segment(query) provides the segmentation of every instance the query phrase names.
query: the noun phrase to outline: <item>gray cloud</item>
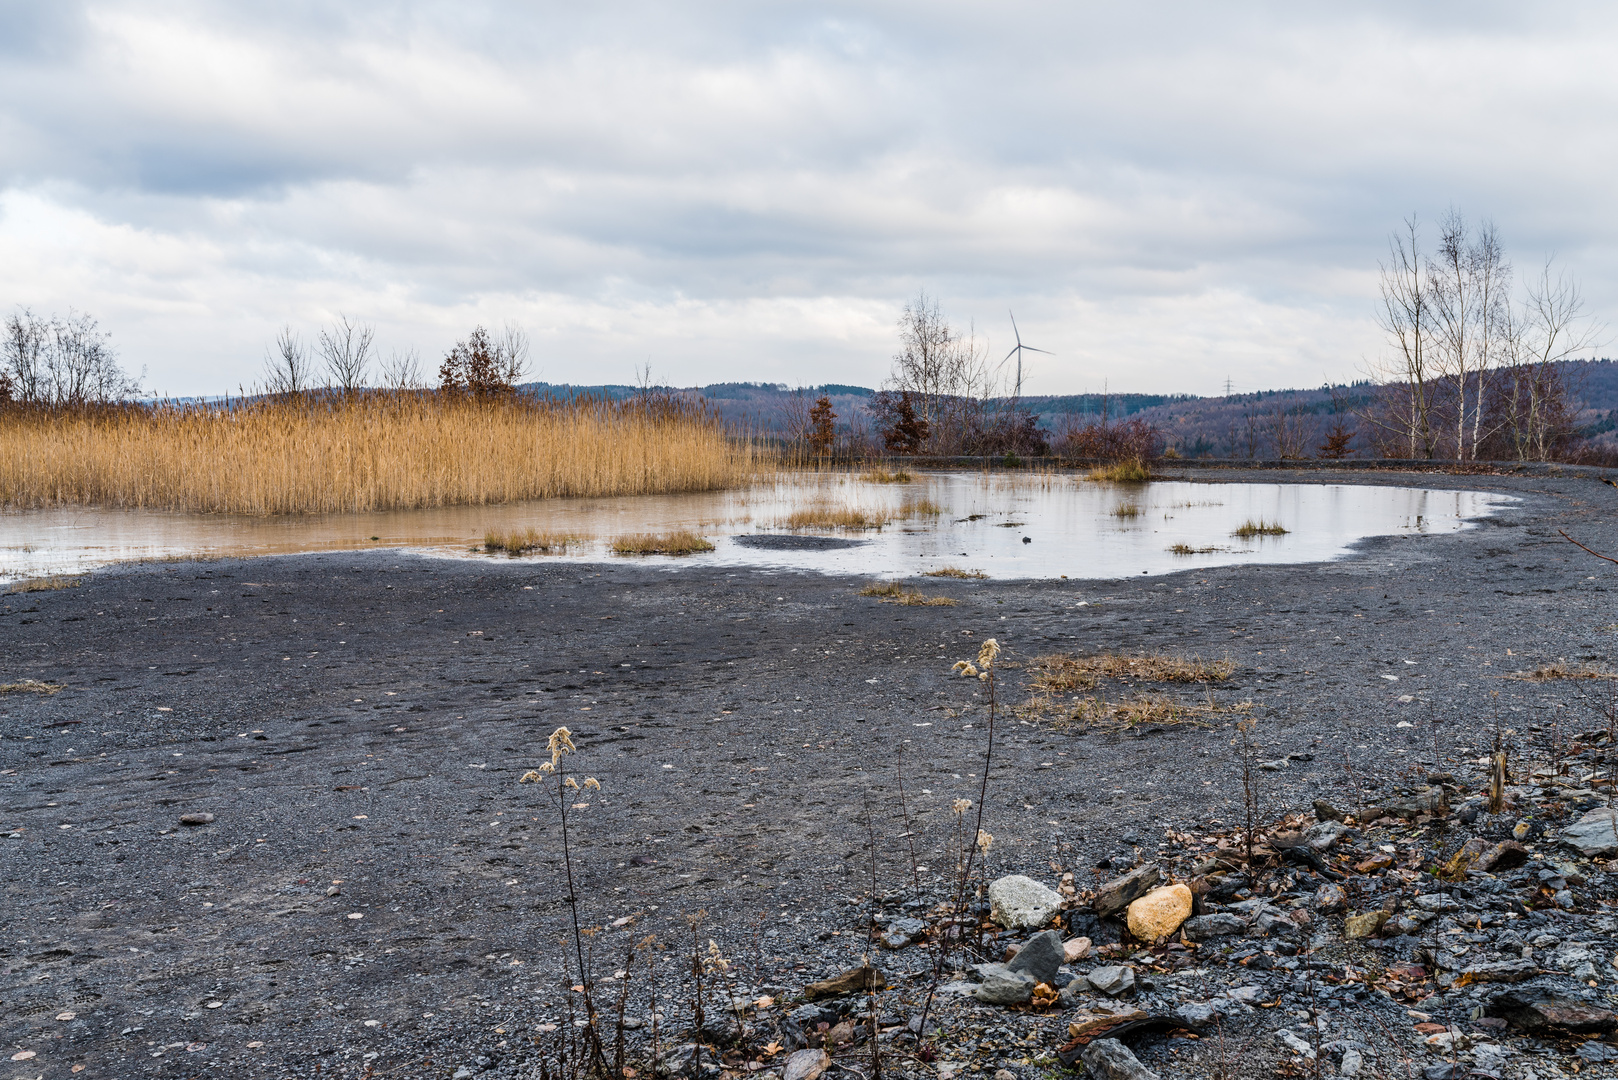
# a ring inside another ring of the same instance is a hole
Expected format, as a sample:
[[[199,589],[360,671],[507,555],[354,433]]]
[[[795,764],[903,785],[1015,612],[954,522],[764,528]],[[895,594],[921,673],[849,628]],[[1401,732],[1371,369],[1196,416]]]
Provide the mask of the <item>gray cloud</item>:
[[[113,3],[15,3],[0,10],[0,303],[94,310],[162,390],[204,392],[254,378],[263,345],[282,321],[311,327],[340,311],[378,323],[385,343],[437,351],[479,319],[527,323],[549,378],[621,380],[640,361],[679,381],[751,378],[874,382],[885,368],[898,306],[920,286],[940,295],[955,318],[1005,338],[1005,308],[1058,357],[1041,362],[1034,388],[1215,389],[1228,376],[1247,388],[1349,377],[1378,344],[1371,318],[1375,266],[1390,228],[1412,210],[1433,217],[1451,205],[1495,219],[1524,267],[1554,249],[1610,312],[1617,219],[1608,202],[1615,86],[1604,73],[1618,30],[1606,7],[1564,5],[1554,18],[1508,5],[1365,6],[1326,12],[1279,5],[926,4],[549,6],[404,3],[313,5]]]

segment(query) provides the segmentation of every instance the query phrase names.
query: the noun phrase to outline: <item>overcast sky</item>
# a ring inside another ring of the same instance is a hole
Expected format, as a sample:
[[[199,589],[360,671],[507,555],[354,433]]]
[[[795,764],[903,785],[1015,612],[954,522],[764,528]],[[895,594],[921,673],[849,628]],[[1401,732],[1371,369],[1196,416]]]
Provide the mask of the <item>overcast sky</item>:
[[[959,325],[974,323],[999,355],[1012,345],[1009,308],[1039,356],[1026,389],[1218,392],[1348,380],[1380,349],[1373,319],[1377,263],[1402,216],[1433,220],[1450,207],[1494,221],[1521,271],[1552,254],[1581,279],[1592,311],[1616,323],[1618,11],[1613,5],[1429,4],[745,3],[614,4],[101,2],[0,0],[0,308],[93,312],[153,390],[216,393],[258,378],[266,346],[283,322],[308,336],[339,313],[374,324],[384,350],[418,348],[427,367],[474,324],[519,323],[533,336],[535,375],[554,382],[628,382],[638,364],[676,385],[732,380],[877,384],[886,373],[902,304],[924,288]]]

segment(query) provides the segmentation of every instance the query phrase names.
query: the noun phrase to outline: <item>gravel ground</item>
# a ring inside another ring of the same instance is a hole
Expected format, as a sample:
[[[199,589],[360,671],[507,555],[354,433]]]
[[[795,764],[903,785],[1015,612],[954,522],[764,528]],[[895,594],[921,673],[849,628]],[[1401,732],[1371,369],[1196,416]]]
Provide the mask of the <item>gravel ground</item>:
[[[518,560],[442,560],[385,552],[138,565],[94,574],[76,588],[0,596],[0,684],[35,679],[64,689],[0,693],[0,829],[7,901],[0,910],[0,1039],[15,1055],[5,1076],[200,1076],[528,1076],[533,1025],[558,1021],[568,892],[553,804],[519,776],[546,758],[545,737],[565,723],[578,747],[565,768],[600,781],[570,813],[573,874],[601,973],[620,968],[632,943],[654,934],[667,972],[690,941],[689,915],[730,961],[737,993],[782,995],[859,962],[874,835],[878,893],[940,882],[910,863],[940,866],[954,798],[976,799],[985,741],[985,687],[949,675],[988,636],[1003,644],[1002,703],[1026,701],[1018,666],[1045,653],[1156,650],[1233,659],[1237,673],[1212,693],[1216,703],[1253,702],[1266,757],[1298,756],[1262,781],[1271,816],[1348,795],[1345,752],[1363,783],[1392,783],[1419,760],[1432,765],[1435,715],[1446,760],[1482,755],[1502,717],[1530,741],[1593,726],[1589,684],[1502,679],[1545,662],[1606,662],[1618,627],[1609,587],[1618,571],[1563,542],[1558,527],[1603,551],[1618,551],[1618,490],[1594,479],[1288,473],[1194,473],[1191,479],[1396,484],[1506,491],[1522,501],[1476,528],[1448,536],[1372,540],[1335,564],[1227,568],[1131,581],[920,581],[923,592],[957,598],[956,607],[896,606],[856,594],[864,581],[784,573]],[[1120,851],[1155,848],[1166,831],[1232,823],[1243,796],[1225,724],[1108,732],[1036,723],[1002,712],[985,807],[993,871],[1092,884]],[[927,955],[917,947],[882,954],[897,1013],[926,984]],[[987,1036],[969,1070],[1030,1059],[1009,1037]],[[900,758],[915,837],[907,838],[896,786]]]

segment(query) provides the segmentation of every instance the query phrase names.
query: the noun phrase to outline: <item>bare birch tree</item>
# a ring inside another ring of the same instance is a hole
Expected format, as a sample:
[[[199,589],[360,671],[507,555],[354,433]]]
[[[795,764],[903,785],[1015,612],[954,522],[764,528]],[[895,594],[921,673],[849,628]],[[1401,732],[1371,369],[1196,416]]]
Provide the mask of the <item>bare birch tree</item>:
[[[1386,412],[1366,414],[1362,419],[1404,443],[1409,458],[1434,458],[1437,446],[1435,422],[1435,374],[1430,349],[1435,330],[1417,220],[1413,215],[1404,222],[1404,230],[1391,236],[1388,262],[1380,264],[1380,308],[1377,319],[1390,345],[1389,355],[1373,366],[1373,379],[1388,388],[1391,397]]]

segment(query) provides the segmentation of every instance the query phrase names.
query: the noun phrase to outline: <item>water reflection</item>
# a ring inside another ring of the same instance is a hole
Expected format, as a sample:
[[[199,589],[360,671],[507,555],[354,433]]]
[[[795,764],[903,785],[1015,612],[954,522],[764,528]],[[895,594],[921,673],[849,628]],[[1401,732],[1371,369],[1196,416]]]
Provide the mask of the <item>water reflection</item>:
[[[1363,537],[1455,531],[1514,499],[1497,493],[1322,484],[1208,484],[1175,482],[1117,486],[1064,476],[922,474],[909,484],[875,484],[842,474],[794,476],[741,491],[668,496],[562,500],[495,506],[268,519],[130,511],[71,509],[0,513],[0,581],[78,572],[126,560],[388,548],[404,548],[457,557],[506,558],[473,552],[486,531],[535,529],[590,538],[575,554],[531,558],[595,561],[611,558],[606,545],[617,535],[689,528],[703,532],[717,545],[714,553],[681,559],[651,557],[656,565],[718,564],[896,576],[954,567],[996,578],[1112,578],[1230,564],[1317,562],[1342,557]],[[786,530],[785,519],[804,510],[856,510],[891,523],[876,531]],[[1286,533],[1243,538],[1234,534],[1246,522],[1279,524]]]

